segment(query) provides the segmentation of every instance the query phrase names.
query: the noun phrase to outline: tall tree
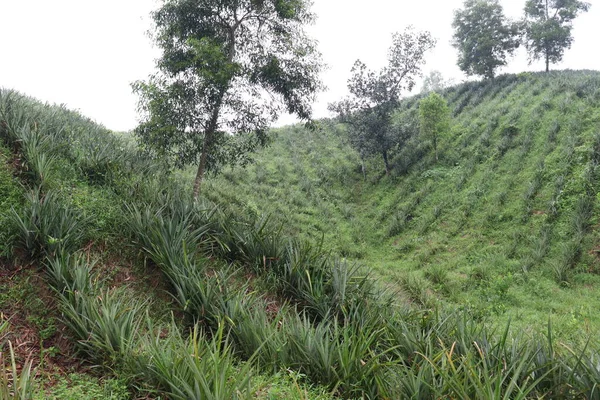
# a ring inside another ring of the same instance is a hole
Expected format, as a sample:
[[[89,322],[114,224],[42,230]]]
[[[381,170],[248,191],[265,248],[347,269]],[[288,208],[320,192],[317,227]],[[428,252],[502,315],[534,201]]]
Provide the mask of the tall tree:
[[[132,86],[140,96],[140,109],[143,113],[142,121],[136,132],[147,147],[167,157],[175,166],[198,165],[192,196],[197,199],[205,171],[217,171],[221,166],[247,160],[247,156],[257,145],[265,144],[268,126],[285,110],[305,120],[311,118],[311,106],[315,93],[323,86],[318,78],[322,65],[315,44],[305,35],[304,26],[313,21],[309,0],[164,0],[162,6],[152,14],[156,28],[154,35],[156,43],[163,53],[157,64],[159,72],[151,77],[148,82],[137,82]]]
[[[436,163],[438,160],[438,148],[439,140],[448,133],[450,126],[450,112],[446,100],[441,96],[435,92],[431,92],[428,97],[422,99],[419,104],[420,128],[421,135],[425,138],[430,140],[434,150]]]
[[[560,62],[563,58],[565,50],[570,48],[573,41],[572,32],[572,22],[580,12],[587,12],[591,4],[577,0],[527,0],[525,6],[525,21],[526,45],[530,58],[530,62],[541,59],[545,59],[546,72],[548,72],[550,64]]]
[[[468,75],[477,75],[487,78],[493,78],[498,68],[507,64],[507,56],[512,54],[519,45],[519,25],[509,22],[503,13],[502,7],[497,0],[466,0],[462,10],[456,10],[452,26],[455,30],[452,43],[459,53],[458,67]]]
[[[338,114],[341,120],[349,125],[350,142],[357,150],[362,158],[377,154],[382,156],[384,162],[386,174],[390,173],[389,151],[398,145],[398,138],[392,126],[392,114],[397,107],[403,92],[412,90],[415,84],[415,78],[420,75],[421,66],[425,63],[424,57],[427,50],[435,47],[435,41],[429,32],[415,32],[411,26],[402,33],[394,33],[393,42],[388,52],[388,65],[377,72],[369,70],[365,64],[357,59],[351,71],[351,77],[348,81],[348,86],[351,96],[339,102],[330,104],[329,109]]]

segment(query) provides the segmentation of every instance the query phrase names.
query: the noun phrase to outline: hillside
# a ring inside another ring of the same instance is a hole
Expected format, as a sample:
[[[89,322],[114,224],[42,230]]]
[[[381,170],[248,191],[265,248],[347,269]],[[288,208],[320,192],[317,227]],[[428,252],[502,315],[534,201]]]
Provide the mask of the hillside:
[[[382,160],[370,160],[365,181],[361,173],[359,156],[348,144],[343,126],[332,121],[322,121],[317,132],[298,126],[279,129],[272,145],[257,155],[256,164],[244,170],[235,168],[211,180],[204,193],[250,215],[269,214],[288,234],[308,236],[318,241],[323,234],[325,248],[359,263],[390,284],[399,283],[407,297],[416,304],[431,306],[439,301],[470,310],[476,317],[510,318],[516,323],[542,325],[550,318],[568,335],[578,335],[580,330],[598,331],[600,318],[594,310],[600,306],[598,244],[598,164],[600,157],[600,72],[569,71],[546,74],[503,75],[492,81],[466,83],[446,90],[443,94],[453,112],[452,130],[442,144],[441,160],[436,165],[427,144],[420,141],[417,128],[407,147],[396,151],[392,176],[384,177]],[[418,96],[406,98],[396,118],[405,119],[418,110]]]
[[[507,398],[598,399],[600,381],[597,308],[597,165],[600,152],[600,74],[595,72],[564,72],[547,75],[527,74],[459,85],[444,92],[454,111],[452,132],[443,143],[439,162],[435,164],[428,146],[415,132],[407,146],[393,154],[393,174],[386,176],[378,159],[368,160],[364,176],[359,158],[346,142],[344,126],[324,120],[314,132],[298,126],[276,130],[273,145],[256,155],[256,163],[245,169],[230,169],[206,182],[199,202],[190,199],[191,176],[167,171],[162,161],[147,155],[130,135],[115,133],[64,107],[42,103],[12,90],[0,89],[0,400],[9,399],[302,399]],[[418,96],[404,101],[395,120],[400,124],[415,114]]]

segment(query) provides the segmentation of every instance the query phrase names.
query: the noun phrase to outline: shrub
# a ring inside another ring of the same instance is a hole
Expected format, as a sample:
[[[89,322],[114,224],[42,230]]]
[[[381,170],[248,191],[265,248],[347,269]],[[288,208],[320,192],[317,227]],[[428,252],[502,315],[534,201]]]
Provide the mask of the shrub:
[[[99,290],[91,293],[67,291],[59,295],[60,307],[63,314],[63,321],[76,338],[78,347],[91,361],[113,365],[120,365],[128,361],[132,356],[141,322],[141,313],[146,304],[130,297],[125,290]]]
[[[249,384],[252,376],[251,363],[238,364],[235,360],[234,352],[224,331],[224,324],[220,324],[211,339],[207,338],[198,326],[194,327],[189,336],[185,339],[174,323],[166,329],[169,333],[164,337],[159,332],[164,332],[165,328],[150,328],[150,333],[142,337],[141,346],[145,351],[132,362],[131,369],[137,372],[140,379],[158,388],[159,392],[174,400],[198,400],[202,399],[221,400],[250,399],[252,395]]]
[[[45,194],[38,188],[27,193],[24,207],[19,213],[13,207],[9,217],[12,224],[16,225],[17,232],[15,247],[22,250],[26,251],[29,258],[40,258],[44,256],[52,256],[61,252],[70,253],[78,250],[85,238],[85,227],[86,221],[71,207],[61,202],[58,192],[50,191]]]

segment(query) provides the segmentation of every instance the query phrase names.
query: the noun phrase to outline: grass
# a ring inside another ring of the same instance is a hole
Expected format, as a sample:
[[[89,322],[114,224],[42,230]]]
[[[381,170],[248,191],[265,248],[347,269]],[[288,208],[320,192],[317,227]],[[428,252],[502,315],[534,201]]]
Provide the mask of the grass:
[[[131,398],[131,394],[127,388],[127,383],[113,378],[102,379],[86,374],[76,373],[72,373],[66,376],[59,376],[58,382],[51,388],[47,390],[39,389],[33,394],[33,400],[95,400],[99,399],[112,400],[126,400]]]

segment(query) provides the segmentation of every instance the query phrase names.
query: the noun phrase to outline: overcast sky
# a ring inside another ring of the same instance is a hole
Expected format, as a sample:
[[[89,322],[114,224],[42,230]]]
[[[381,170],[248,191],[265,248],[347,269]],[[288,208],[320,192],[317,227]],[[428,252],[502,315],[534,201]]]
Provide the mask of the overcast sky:
[[[0,0],[0,87],[15,89],[44,101],[63,103],[114,130],[131,130],[137,124],[136,97],[131,93],[130,82],[146,78],[154,69],[154,60],[161,54],[152,45],[146,33],[151,27],[149,13],[160,4],[157,0]],[[319,43],[319,48],[328,67],[322,77],[329,90],[320,95],[314,109],[316,117],[329,116],[326,105],[346,95],[346,84],[351,66],[358,58],[375,70],[384,65],[392,34],[412,24],[418,29],[430,31],[439,43],[429,55],[423,71],[440,70],[445,77],[460,82],[466,78],[456,66],[456,52],[451,46],[453,10],[462,7],[463,0],[421,0],[417,1],[381,0],[315,0],[313,10],[319,19],[307,30]],[[600,0],[588,0],[592,5],[591,10],[576,19],[574,25],[574,45],[567,52],[563,63],[553,68],[588,69],[600,70],[600,57],[598,41],[600,37]],[[528,67],[525,52],[521,49],[503,72],[537,71],[545,68],[542,61]],[[507,15],[513,18],[521,18],[524,0],[500,0]],[[284,123],[292,120],[282,117]]]

